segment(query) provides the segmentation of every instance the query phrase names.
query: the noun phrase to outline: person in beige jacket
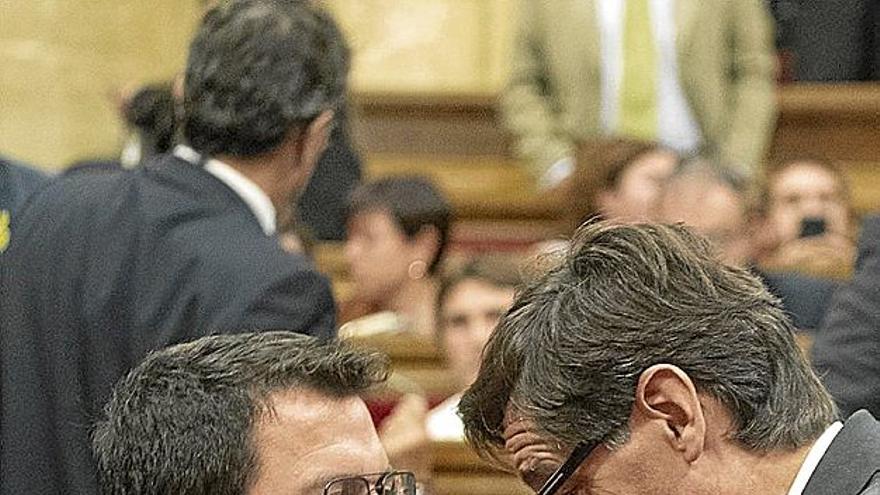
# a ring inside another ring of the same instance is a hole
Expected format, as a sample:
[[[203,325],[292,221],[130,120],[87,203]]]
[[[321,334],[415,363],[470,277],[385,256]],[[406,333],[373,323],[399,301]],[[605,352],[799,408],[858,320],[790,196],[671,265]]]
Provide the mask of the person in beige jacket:
[[[765,154],[775,123],[775,84],[776,66],[771,19],[763,0],[520,0],[511,76],[500,103],[505,126],[515,136],[515,151],[544,188],[560,184],[573,172],[576,142],[607,136],[652,140],[685,154],[699,151],[741,169],[748,175],[754,174]]]

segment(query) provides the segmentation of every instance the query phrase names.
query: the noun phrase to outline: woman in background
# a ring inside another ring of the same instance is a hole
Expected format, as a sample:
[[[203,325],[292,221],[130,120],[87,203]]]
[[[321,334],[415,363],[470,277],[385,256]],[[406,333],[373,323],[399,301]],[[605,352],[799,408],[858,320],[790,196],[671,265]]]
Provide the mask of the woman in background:
[[[353,299],[343,306],[340,317],[342,322],[371,313],[390,312],[397,316],[398,326],[426,335],[432,335],[435,327],[435,305],[438,289],[436,277],[447,245],[452,217],[452,211],[449,203],[432,183],[425,178],[411,176],[387,178],[364,184],[357,188],[351,198],[348,220],[348,233],[344,251],[354,285]]]

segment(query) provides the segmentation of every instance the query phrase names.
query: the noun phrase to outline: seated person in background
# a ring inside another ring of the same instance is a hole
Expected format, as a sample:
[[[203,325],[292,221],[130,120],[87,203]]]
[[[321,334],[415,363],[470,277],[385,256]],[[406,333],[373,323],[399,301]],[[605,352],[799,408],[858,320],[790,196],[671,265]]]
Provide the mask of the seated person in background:
[[[563,259],[517,294],[513,307],[502,317],[484,352],[478,378],[463,396],[459,407],[469,442],[484,455],[509,458],[526,483],[539,494],[784,495],[880,494],[880,423],[866,411],[857,412],[841,424],[831,398],[795,344],[791,324],[776,300],[749,271],[719,262],[708,242],[681,226],[612,224],[607,222],[584,225],[575,235]]]
[[[847,414],[861,408],[867,408],[876,416],[880,415],[880,217],[875,216],[865,220],[862,229],[855,272],[851,280],[835,294],[823,324],[816,336],[812,351],[813,364],[843,413]]]
[[[20,163],[17,163],[0,156],[0,253],[4,252],[10,241],[13,219],[32,193],[49,182],[50,178],[38,170]]]
[[[480,358],[484,347],[498,320],[512,305],[516,288],[523,282],[520,267],[510,259],[493,256],[483,256],[468,263],[457,272],[444,279],[437,300],[438,323],[437,328],[437,340],[453,379],[462,392],[475,380],[479,370]],[[464,441],[463,426],[456,412],[461,393],[454,395],[430,411],[427,418],[428,437],[433,440]]]
[[[657,220],[668,223],[683,222],[708,239],[715,245],[721,259],[727,263],[744,267],[752,266],[755,248],[753,239],[752,210],[748,185],[745,179],[735,171],[701,158],[694,158],[682,162],[664,186],[657,207]],[[758,273],[773,294],[780,297],[798,329],[808,330],[817,329],[837,285],[833,282],[792,273]]]
[[[722,260],[732,265],[745,266],[751,262],[751,246],[749,236],[749,195],[748,182],[742,174],[708,159],[697,157],[682,161],[663,186],[657,202],[655,220],[666,223],[681,222],[691,227],[701,235],[709,239],[717,249]]]
[[[351,198],[348,222],[348,235],[344,249],[354,284],[354,299],[341,309],[340,320],[345,321],[374,312],[391,312],[394,316],[390,326],[410,330],[425,335],[433,335],[435,324],[435,304],[438,286],[436,276],[447,245],[453,215],[450,204],[430,181],[421,177],[391,177],[364,184],[357,188]],[[356,334],[358,325],[350,325],[346,327]]]
[[[512,304],[516,287],[523,281],[519,267],[512,259],[499,256],[484,256],[473,260],[443,279],[437,300],[438,325],[436,338],[449,370],[449,374],[459,391],[466,389],[477,376],[482,350],[498,320]],[[464,430],[456,409],[461,393],[456,393],[429,411],[427,401],[421,396],[411,394],[403,397],[390,416],[385,419],[379,429],[380,437],[393,465],[404,467],[417,473],[421,480],[430,476],[430,441],[464,441]]]
[[[415,483],[412,473],[392,472],[360,394],[386,379],[385,362],[377,355],[353,349],[344,344],[287,332],[271,332],[260,334],[238,334],[207,337],[152,353],[117,384],[93,437],[93,448],[99,469],[100,492],[110,495],[212,495],[353,494],[380,493],[392,495],[414,495]]]
[[[603,219],[631,222],[647,221],[656,214],[656,203],[663,183],[673,172],[679,159],[678,155],[670,149],[649,142],[636,142],[617,147],[617,152],[607,160],[607,172],[603,174],[600,187],[595,196],[594,207],[601,215]]]
[[[846,278],[851,272],[855,256],[854,229],[849,190],[843,172],[831,162],[820,158],[804,158],[784,161],[781,165],[770,170],[762,196],[762,252],[757,254],[759,266],[769,271],[801,271],[818,276]]]

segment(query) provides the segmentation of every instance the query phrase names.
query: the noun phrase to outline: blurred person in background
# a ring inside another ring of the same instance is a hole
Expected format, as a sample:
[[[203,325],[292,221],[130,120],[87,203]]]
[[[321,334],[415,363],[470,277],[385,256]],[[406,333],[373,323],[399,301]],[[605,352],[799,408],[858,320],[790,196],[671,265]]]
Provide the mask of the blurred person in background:
[[[796,328],[803,330],[815,330],[821,322],[837,284],[832,281],[806,276],[788,271],[774,272],[760,270],[754,266],[754,255],[757,249],[755,232],[757,228],[755,224],[752,194],[749,184],[741,174],[712,161],[697,157],[683,161],[664,185],[657,208],[657,220],[666,223],[683,222],[708,239],[718,251],[720,258],[728,264],[752,269],[763,281],[772,293],[781,299],[786,310],[791,316]]]
[[[684,223],[712,242],[724,262],[739,266],[747,266],[751,263],[752,249],[750,238],[750,212],[749,184],[743,175],[712,160],[696,157],[682,161],[664,184],[656,206],[656,220],[666,223]]]
[[[853,277],[835,293],[826,317],[815,339],[812,349],[812,361],[824,383],[845,415],[865,407],[875,415],[880,415],[880,217],[873,216],[864,220],[858,247],[858,257]]]
[[[443,260],[449,238],[453,214],[450,204],[438,189],[427,178],[414,177],[390,177],[361,185],[352,194],[348,219],[348,231],[344,252],[354,284],[352,300],[341,310],[341,319],[345,321],[378,312],[391,312],[398,320],[396,326],[424,335],[433,335],[435,327],[435,306],[438,287],[437,274]]]
[[[456,393],[429,410],[427,399],[418,395],[406,395],[379,427],[380,437],[393,464],[416,472],[421,480],[430,476],[430,441],[464,442],[464,429],[456,410],[462,393],[476,379],[483,349],[499,319],[512,305],[516,288],[523,282],[520,267],[512,258],[495,255],[483,255],[467,262],[452,273],[443,277],[436,305],[438,323],[436,338]]]
[[[776,68],[772,23],[765,0],[708,0],[698,1],[630,0],[598,0],[570,2],[520,0],[510,76],[501,101],[502,119],[515,138],[515,150],[542,188],[565,187],[575,170],[575,146],[582,141],[605,137],[632,138],[657,142],[682,154],[701,152],[737,166],[745,174],[755,174],[764,158],[776,118],[775,90]]]
[[[656,205],[665,180],[672,174],[679,160],[678,155],[672,150],[650,142],[635,142],[623,147],[609,159],[598,191],[595,196],[595,209],[603,219],[631,222],[641,222],[648,221],[656,215]]]
[[[817,157],[804,157],[784,161],[768,172],[765,186],[761,199],[761,251],[757,255],[757,262],[764,270],[777,271],[802,270],[816,276],[846,278],[851,272],[855,256],[855,231],[850,193],[844,174],[833,162]]]

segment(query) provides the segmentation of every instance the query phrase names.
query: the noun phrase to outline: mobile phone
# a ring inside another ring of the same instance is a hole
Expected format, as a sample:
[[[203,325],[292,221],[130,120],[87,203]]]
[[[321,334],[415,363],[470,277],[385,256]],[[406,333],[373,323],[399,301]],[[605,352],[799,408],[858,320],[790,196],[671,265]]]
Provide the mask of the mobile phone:
[[[818,217],[813,218],[804,218],[801,222],[800,238],[804,238],[808,237],[817,236],[824,234],[826,230],[826,222],[824,218]]]

